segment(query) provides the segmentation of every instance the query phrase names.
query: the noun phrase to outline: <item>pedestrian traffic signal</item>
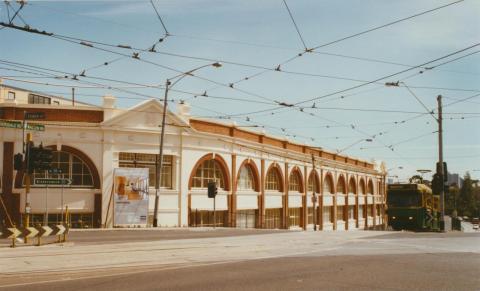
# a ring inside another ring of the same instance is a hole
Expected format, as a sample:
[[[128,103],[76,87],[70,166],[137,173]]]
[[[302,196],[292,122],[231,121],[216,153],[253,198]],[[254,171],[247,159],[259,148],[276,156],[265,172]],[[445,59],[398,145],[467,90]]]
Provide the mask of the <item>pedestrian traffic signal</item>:
[[[23,155],[21,153],[17,153],[14,157],[14,170],[18,171],[23,170]]]
[[[218,193],[217,189],[216,182],[212,181],[213,182],[208,182],[208,198],[215,198],[215,197],[217,194]]]

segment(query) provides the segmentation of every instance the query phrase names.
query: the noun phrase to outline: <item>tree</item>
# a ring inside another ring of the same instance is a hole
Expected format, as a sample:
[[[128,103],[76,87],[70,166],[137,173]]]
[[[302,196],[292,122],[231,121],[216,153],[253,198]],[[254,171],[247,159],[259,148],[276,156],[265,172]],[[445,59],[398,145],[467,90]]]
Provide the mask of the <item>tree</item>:
[[[449,186],[449,191],[446,193],[445,198],[445,213],[449,215],[456,216],[458,207],[457,204],[458,203],[460,190],[457,184],[456,183]]]
[[[474,187],[474,183],[470,176],[471,175],[467,172],[464,177],[464,182],[460,190],[458,202],[458,211],[461,216],[476,217],[478,216],[478,205],[476,196],[478,192],[478,187]]]

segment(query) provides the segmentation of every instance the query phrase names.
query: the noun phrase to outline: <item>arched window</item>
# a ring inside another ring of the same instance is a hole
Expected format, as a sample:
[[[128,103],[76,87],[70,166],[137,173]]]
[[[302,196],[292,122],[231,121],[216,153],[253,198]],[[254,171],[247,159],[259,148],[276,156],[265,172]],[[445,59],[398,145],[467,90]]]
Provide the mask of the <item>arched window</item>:
[[[254,178],[252,170],[249,166],[242,166],[239,172],[238,185],[238,189],[245,190],[254,190],[255,186],[254,182]]]
[[[53,157],[51,165],[53,169],[54,168],[61,169],[63,174],[49,174],[44,171],[34,171],[32,178],[32,185],[35,186],[35,179],[44,178],[61,178],[70,179],[71,181],[70,187],[84,187],[93,188],[94,184],[92,175],[91,170],[87,164],[81,159],[76,155],[68,152],[60,151],[53,151]]]
[[[216,181],[218,187],[224,189],[225,187],[225,182],[223,174],[221,170],[221,166],[218,161],[211,159],[203,162],[197,169],[193,179],[192,187],[197,188],[208,188],[208,182]]]
[[[324,181],[323,186],[323,192],[326,193],[334,193],[333,184],[332,180],[330,176],[327,176]]]
[[[302,192],[302,185],[300,172],[297,170],[293,170],[290,175],[289,180],[289,190],[291,191],[295,191]]]
[[[281,191],[281,180],[280,175],[277,168],[274,167],[269,170],[266,176],[265,185],[265,189],[268,190],[276,190]]]
[[[372,181],[370,180],[368,183],[367,194],[374,194],[374,189]]]
[[[361,195],[365,195],[365,184],[363,179],[361,179],[360,182],[358,194]]]
[[[349,193],[352,193],[357,194],[356,188],[355,181],[352,177],[349,182]]]
[[[319,186],[318,179],[318,178],[315,172],[313,170],[310,175],[308,180],[308,184],[307,186],[308,192],[314,192],[318,193]]]
[[[340,177],[337,183],[337,191],[338,193],[342,193],[346,194],[345,180],[343,176],[340,176]]]

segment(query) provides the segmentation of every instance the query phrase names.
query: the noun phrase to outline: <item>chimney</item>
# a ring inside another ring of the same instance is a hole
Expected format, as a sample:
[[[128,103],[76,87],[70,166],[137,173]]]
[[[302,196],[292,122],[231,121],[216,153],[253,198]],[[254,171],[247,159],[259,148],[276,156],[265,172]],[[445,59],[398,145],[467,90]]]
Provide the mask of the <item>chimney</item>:
[[[191,108],[189,104],[184,102],[181,102],[181,103],[177,105],[177,109],[179,116],[183,119],[188,123],[191,116],[190,112],[191,110]]]
[[[110,95],[105,95],[103,98],[103,104],[104,116],[104,120],[107,120],[113,117],[115,109],[115,105],[116,99],[114,96]]]

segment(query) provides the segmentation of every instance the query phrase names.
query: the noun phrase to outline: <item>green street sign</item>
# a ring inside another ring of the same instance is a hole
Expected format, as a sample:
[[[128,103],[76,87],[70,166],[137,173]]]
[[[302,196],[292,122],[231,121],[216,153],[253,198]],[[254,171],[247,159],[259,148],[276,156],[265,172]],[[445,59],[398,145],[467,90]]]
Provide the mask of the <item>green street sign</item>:
[[[39,124],[27,123],[27,127],[26,128],[27,130],[40,131],[45,131],[45,126],[41,124]]]
[[[34,179],[34,184],[39,185],[69,185],[71,184],[71,180],[69,179],[62,179],[44,178],[38,178]]]
[[[11,128],[15,128],[22,129],[22,123],[18,121],[1,120],[0,123],[0,127]]]
[[[23,123],[19,121],[4,120],[0,120],[0,127],[9,128],[22,129],[23,127]],[[45,126],[41,124],[31,123],[27,123],[26,130],[41,131],[45,131]]]

